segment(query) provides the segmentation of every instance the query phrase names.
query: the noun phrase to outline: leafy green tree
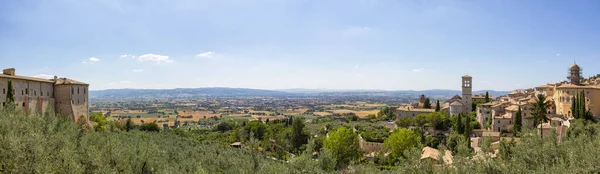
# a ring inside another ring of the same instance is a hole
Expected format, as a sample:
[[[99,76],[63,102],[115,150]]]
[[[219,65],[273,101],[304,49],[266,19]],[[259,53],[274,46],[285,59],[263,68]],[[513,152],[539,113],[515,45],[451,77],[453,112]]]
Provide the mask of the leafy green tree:
[[[397,122],[396,120],[396,124],[400,127],[405,127],[405,128],[413,125],[412,117],[401,117],[403,118],[399,118]]]
[[[441,110],[440,105],[439,99],[438,101],[437,99],[436,105],[435,112],[439,112]]]
[[[125,126],[125,130],[129,132],[129,131],[134,129],[135,126],[132,120],[130,119],[132,118],[128,118],[126,121]]]
[[[438,147],[440,142],[439,139],[434,136],[430,135],[426,135],[425,138],[425,145],[431,147],[436,148]]]
[[[152,132],[158,132],[160,131],[160,127],[155,122],[152,122],[148,123],[144,123],[139,126],[139,128],[141,131]]]
[[[522,128],[522,111],[520,105],[516,114],[515,114],[513,130],[514,134],[517,135],[521,132]]]
[[[540,136],[543,137],[542,124],[549,121],[549,119],[546,114],[547,114],[548,106],[550,105],[549,101],[546,100],[546,96],[542,94],[538,94],[536,98],[536,100],[532,108],[533,109],[532,114],[536,123],[536,125],[540,125]]]
[[[221,121],[215,128],[216,130],[221,132],[223,133],[227,131],[235,129],[237,127],[237,123],[232,121]]]
[[[368,118],[373,122],[377,120],[377,116],[374,114],[371,114],[367,115],[367,117]]]
[[[341,167],[350,164],[350,163],[358,160],[362,153],[359,146],[358,136],[352,131],[354,130],[344,127],[338,127],[338,128],[330,132],[328,138],[325,139],[323,144],[325,149],[332,154],[332,155],[339,165],[336,166]]]
[[[396,129],[384,142],[384,146],[390,153],[390,158],[394,161],[400,159],[403,155],[404,151],[409,150],[407,149],[413,148],[420,147],[421,142],[421,138],[420,134],[405,128],[401,128],[403,129]]]
[[[490,101],[489,93],[486,91],[485,98],[485,103],[489,103]]]
[[[103,113],[97,112],[95,113],[90,114],[90,120],[94,122],[94,129],[97,131],[102,131],[106,130],[107,127],[109,123],[106,118],[101,114]]]
[[[464,134],[465,130],[464,126],[463,121],[464,114],[463,113],[459,113],[456,117],[456,121],[453,127],[455,131],[459,134]]]
[[[304,129],[305,125],[303,120],[301,119],[294,119],[293,123],[292,124],[292,128],[291,143],[294,151],[298,151],[302,145],[307,144],[308,142],[308,134],[304,132]]]
[[[427,97],[424,101],[424,108],[431,109],[432,107],[430,101],[429,97],[428,99]]]
[[[14,104],[15,99],[13,85],[12,86],[12,82],[9,78],[8,83],[6,99],[7,105],[8,103],[11,107],[13,103]]]
[[[394,109],[390,107],[385,107],[385,108],[379,111],[378,113],[378,117],[382,117],[388,120],[395,120],[396,118],[396,113]]]
[[[244,128],[244,129],[249,135],[252,134],[253,134],[254,138],[258,139],[259,140],[263,140],[267,131],[267,125],[266,125],[260,121],[255,120],[248,123],[246,125]]]

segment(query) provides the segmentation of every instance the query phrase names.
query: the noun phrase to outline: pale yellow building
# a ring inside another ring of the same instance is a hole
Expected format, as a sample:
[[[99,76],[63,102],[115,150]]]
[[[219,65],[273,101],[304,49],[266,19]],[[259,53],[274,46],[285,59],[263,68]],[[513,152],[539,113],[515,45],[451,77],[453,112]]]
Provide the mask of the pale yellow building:
[[[567,118],[572,118],[571,107],[573,99],[576,96],[581,92],[585,93],[585,98],[586,108],[591,111],[593,116],[596,117],[600,116],[600,79],[590,79],[584,82],[581,82],[582,77],[581,74],[581,68],[575,63],[569,70],[570,74],[568,78],[569,78],[570,82],[563,82],[554,84],[550,84],[539,86],[535,88],[536,92],[542,94],[546,95],[551,101],[555,103],[554,108],[553,108],[556,115],[561,115]]]

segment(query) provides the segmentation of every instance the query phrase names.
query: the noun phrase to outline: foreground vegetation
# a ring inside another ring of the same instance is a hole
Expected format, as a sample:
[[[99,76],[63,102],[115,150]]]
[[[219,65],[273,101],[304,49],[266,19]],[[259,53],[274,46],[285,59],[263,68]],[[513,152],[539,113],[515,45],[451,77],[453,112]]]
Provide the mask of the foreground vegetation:
[[[386,146],[394,153],[388,157],[381,155],[370,161],[362,157],[356,149],[356,134],[342,124],[336,128],[332,123],[329,138],[310,138],[305,143],[306,131],[299,121],[288,123],[274,123],[266,124],[254,122],[243,125],[223,124],[220,131],[202,132],[178,129],[157,131],[151,127],[130,127],[112,122],[106,124],[104,129],[89,130],[89,125],[75,123],[52,114],[36,115],[5,109],[0,112],[0,173],[333,173],[337,172],[350,173],[592,173],[600,172],[600,166],[596,165],[600,158],[600,125],[591,121],[575,120],[572,124],[567,137],[558,141],[552,136],[541,137],[535,133],[524,131],[519,142],[500,142],[498,157],[485,160],[473,157],[473,152],[468,146],[463,136],[456,136],[455,156],[453,165],[446,165],[433,161],[420,160],[421,149],[424,145],[418,141],[420,134],[404,129],[394,131],[386,140]],[[280,148],[294,152],[298,156],[278,159],[271,159],[275,154],[263,153],[254,147]],[[243,141],[250,144],[241,149],[231,148],[224,141]],[[269,139],[286,144],[281,147],[274,147]],[[404,140],[414,142],[403,148],[399,148]],[[312,152],[320,152],[318,160],[313,160]],[[290,139],[289,144],[284,143],[281,139]],[[234,135],[243,135],[244,140]],[[248,136],[244,131],[251,132]],[[489,147],[482,150],[489,151]]]

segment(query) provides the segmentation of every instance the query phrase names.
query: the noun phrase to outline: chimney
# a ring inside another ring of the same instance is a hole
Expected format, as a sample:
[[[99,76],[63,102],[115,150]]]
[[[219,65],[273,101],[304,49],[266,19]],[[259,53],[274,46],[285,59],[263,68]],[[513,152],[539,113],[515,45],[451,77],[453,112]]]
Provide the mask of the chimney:
[[[9,69],[4,69],[3,72],[4,75],[15,76],[15,69],[13,68],[7,68]]]

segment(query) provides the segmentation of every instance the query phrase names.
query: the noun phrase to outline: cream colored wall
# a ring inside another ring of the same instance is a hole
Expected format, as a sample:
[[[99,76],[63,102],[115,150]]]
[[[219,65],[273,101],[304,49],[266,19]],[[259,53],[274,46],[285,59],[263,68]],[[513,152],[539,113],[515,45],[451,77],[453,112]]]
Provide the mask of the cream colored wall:
[[[506,118],[494,117],[494,119],[491,126],[493,130],[493,131],[497,132],[501,132],[503,130],[508,130],[509,125],[512,125],[513,123],[513,122],[512,118]]]
[[[486,125],[487,118],[490,117],[490,116],[492,112],[491,106],[478,106],[476,112],[477,110],[477,120],[480,124],[481,126]]]
[[[71,105],[71,101],[72,103],[70,92],[71,94],[71,89],[69,85],[57,85],[54,87],[55,101],[55,110],[59,115],[75,120],[75,119]]]
[[[594,116],[600,116],[600,105],[596,105],[596,103],[600,103],[600,89],[592,88],[587,89],[573,88],[557,89],[556,95],[555,95],[554,99],[556,103],[556,114],[572,117],[571,110],[571,102],[573,97],[577,95],[580,91],[584,91],[586,98],[586,107],[591,111]]]

